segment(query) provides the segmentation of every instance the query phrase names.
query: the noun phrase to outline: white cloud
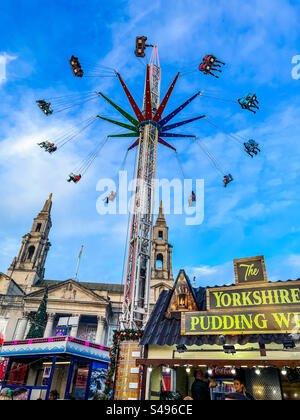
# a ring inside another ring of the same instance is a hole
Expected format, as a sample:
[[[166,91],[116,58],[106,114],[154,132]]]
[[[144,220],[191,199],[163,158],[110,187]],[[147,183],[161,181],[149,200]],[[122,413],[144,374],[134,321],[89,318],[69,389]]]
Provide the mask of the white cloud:
[[[8,63],[17,59],[17,57],[15,56],[11,56],[5,53],[4,53],[0,55],[0,86],[7,81],[7,67]]]

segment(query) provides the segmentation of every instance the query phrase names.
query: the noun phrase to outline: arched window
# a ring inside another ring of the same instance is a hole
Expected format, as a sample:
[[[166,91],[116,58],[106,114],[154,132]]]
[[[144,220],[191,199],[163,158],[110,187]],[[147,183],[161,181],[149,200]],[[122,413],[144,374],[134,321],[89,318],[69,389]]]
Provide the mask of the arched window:
[[[34,246],[30,246],[28,250],[27,259],[28,261],[32,261],[33,256],[35,252],[35,248]]]
[[[157,254],[156,261],[156,269],[162,269],[163,267],[163,255],[161,254]]]

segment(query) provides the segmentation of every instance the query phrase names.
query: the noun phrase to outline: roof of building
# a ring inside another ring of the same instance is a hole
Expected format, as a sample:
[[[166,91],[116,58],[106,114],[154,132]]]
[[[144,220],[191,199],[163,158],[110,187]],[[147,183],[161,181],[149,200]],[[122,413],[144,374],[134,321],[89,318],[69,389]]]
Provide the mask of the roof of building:
[[[196,345],[200,346],[206,344],[212,345],[237,344],[244,345],[248,343],[260,343],[264,344],[275,343],[281,344],[286,337],[286,334],[261,334],[239,335],[190,335],[181,335],[181,320],[173,318],[168,319],[165,316],[174,289],[161,292],[157,302],[154,307],[146,327],[141,341],[141,345],[150,345],[170,346],[183,344],[187,346]],[[206,311],[206,291],[209,287],[193,288],[199,311]],[[228,287],[228,285],[223,286],[214,286],[214,288],[223,287]]]
[[[112,293],[119,293],[123,294],[124,290],[124,285],[118,284],[101,283],[83,282],[78,282],[81,286],[85,287],[88,289],[98,291],[106,291]],[[36,287],[49,287],[63,283],[65,281],[55,280],[42,280],[35,284]]]

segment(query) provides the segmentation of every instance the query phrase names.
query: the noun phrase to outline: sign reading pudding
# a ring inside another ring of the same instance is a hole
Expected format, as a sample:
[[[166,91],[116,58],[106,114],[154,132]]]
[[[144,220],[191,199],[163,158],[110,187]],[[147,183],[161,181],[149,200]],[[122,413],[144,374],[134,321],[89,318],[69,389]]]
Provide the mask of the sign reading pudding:
[[[268,282],[267,277],[265,265],[264,258],[263,256],[258,256],[256,257],[238,259],[234,260],[234,265],[235,279],[237,285],[242,284],[242,285],[256,283],[263,283]]]

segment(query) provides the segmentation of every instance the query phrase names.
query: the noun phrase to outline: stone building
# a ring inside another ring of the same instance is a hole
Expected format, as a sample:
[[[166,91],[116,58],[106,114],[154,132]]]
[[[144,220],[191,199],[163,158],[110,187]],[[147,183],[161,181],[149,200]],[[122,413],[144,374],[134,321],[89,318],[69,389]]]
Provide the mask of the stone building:
[[[47,312],[48,318],[44,338],[65,334],[105,346],[110,346],[113,330],[117,328],[119,316],[122,309],[123,285],[115,284],[79,282],[71,279],[63,281],[45,280],[45,266],[50,247],[49,236],[52,225],[51,215],[52,203],[52,194],[45,203],[41,211],[34,220],[31,230],[28,234],[24,235],[18,256],[14,258],[6,274],[0,272],[0,333],[5,330],[5,341],[24,339],[28,333],[31,323],[44,295],[46,287],[48,290]],[[157,221],[154,228],[152,259],[151,290],[150,301],[152,308],[156,302],[160,293],[164,290],[170,290],[173,286],[172,261],[172,247],[168,242],[168,229],[161,204]]]

